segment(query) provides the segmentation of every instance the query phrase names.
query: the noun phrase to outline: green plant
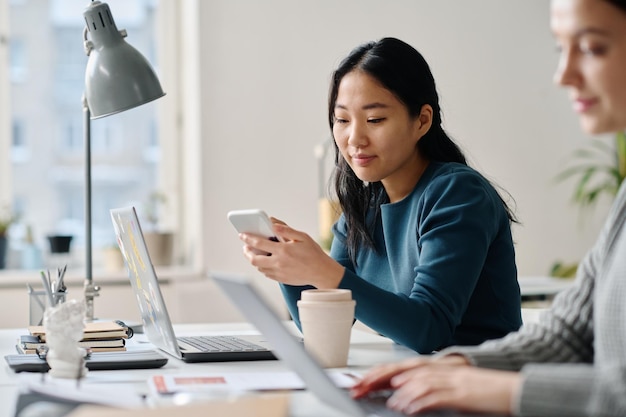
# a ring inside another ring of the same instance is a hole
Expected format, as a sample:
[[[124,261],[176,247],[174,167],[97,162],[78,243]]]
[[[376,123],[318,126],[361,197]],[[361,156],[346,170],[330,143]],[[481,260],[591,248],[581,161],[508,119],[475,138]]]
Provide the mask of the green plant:
[[[19,219],[19,216],[15,214],[7,208],[3,208],[5,209],[0,209],[0,237],[4,237],[8,231],[9,227]]]
[[[146,219],[154,230],[158,227],[159,223],[159,218],[161,214],[161,206],[167,203],[167,196],[163,193],[159,191],[154,191],[149,194],[145,207],[145,210],[144,214]]]
[[[573,202],[580,205],[581,209],[593,208],[601,196],[605,195],[614,198],[626,176],[626,133],[620,132],[614,136],[614,145],[612,146],[599,139],[594,139],[590,146],[575,151],[573,155],[575,163],[557,175],[557,181],[563,181],[574,177],[578,177],[572,197]],[[563,263],[558,261],[553,264],[550,274],[556,277],[571,277],[576,274],[578,263]]]
[[[573,155],[576,163],[563,171],[557,177],[558,182],[574,177],[578,177],[573,195],[573,201],[583,208],[595,205],[601,195],[609,195],[612,199],[616,194],[626,175],[626,135],[623,131],[615,135],[614,146],[610,146],[603,141],[595,138],[589,147],[576,150]]]

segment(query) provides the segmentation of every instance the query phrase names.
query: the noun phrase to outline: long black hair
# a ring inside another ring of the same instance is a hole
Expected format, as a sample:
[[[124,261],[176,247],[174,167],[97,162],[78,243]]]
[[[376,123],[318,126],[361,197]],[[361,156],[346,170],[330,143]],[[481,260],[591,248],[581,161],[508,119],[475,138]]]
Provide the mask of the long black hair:
[[[369,42],[354,48],[333,73],[329,92],[328,117],[331,133],[335,122],[335,108],[340,82],[346,74],[356,70],[363,71],[377,80],[400,101],[405,105],[411,117],[417,117],[424,105],[429,104],[433,110],[432,128],[416,143],[421,156],[430,161],[453,162],[467,165],[466,159],[462,151],[447,134],[442,127],[441,112],[434,79],[427,63],[423,57],[415,48],[396,38],[384,38],[378,41]],[[373,224],[380,215],[380,205],[389,201],[381,182],[365,183],[356,176],[334,143],[335,154],[334,189],[347,224],[347,244],[351,260],[356,263],[356,253],[361,245],[376,250],[371,229]],[[503,201],[510,220],[517,221],[510,209]],[[368,220],[366,217],[370,208],[375,210],[374,216]]]

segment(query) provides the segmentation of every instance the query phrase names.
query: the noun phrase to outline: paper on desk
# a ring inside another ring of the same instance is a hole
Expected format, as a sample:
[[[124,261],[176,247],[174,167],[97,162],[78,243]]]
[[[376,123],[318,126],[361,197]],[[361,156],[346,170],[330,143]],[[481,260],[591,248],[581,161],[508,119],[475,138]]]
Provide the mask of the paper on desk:
[[[163,374],[153,375],[148,381],[151,393],[163,395],[186,392],[241,391],[260,391],[305,389],[305,384],[295,373],[287,371],[277,371],[275,372],[258,372],[244,373],[237,372],[202,374]],[[350,388],[359,376],[351,372],[338,370],[330,370],[326,372],[336,385],[342,388]]]
[[[210,415],[219,416],[274,417],[288,417],[289,405],[289,398],[285,395],[272,394],[259,396],[242,397],[235,400],[217,400],[177,407],[165,407],[153,409],[142,409],[140,415],[144,417],[169,417],[179,415],[187,417],[205,417]],[[81,406],[66,417],[137,417],[137,410],[116,409],[92,406]]]
[[[118,384],[97,384],[89,383],[86,377],[79,383],[74,379],[53,378],[46,374],[42,377],[40,373],[22,373],[18,375],[19,384],[22,390],[28,391],[44,395],[53,398],[67,400],[73,402],[99,404],[108,406],[128,408],[135,408],[145,406],[145,399],[134,390],[132,384],[116,383]]]

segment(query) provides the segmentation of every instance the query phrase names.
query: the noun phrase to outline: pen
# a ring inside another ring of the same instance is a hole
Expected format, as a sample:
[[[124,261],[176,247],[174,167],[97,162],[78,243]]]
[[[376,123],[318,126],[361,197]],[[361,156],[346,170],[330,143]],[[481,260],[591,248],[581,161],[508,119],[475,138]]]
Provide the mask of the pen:
[[[67,264],[66,264],[61,271],[58,282],[58,291],[63,292],[65,292],[67,288],[66,287],[64,283],[64,276],[66,272],[67,268]]]

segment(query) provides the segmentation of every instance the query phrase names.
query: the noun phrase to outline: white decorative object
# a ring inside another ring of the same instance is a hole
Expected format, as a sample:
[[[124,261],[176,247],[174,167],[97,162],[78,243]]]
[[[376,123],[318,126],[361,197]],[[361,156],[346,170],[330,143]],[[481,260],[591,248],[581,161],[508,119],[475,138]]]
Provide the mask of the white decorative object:
[[[85,304],[74,299],[46,309],[44,316],[44,326],[46,333],[46,343],[48,347],[47,358],[51,376],[61,378],[73,378],[77,379],[85,376],[88,370],[85,365],[85,349],[79,347],[78,343],[83,337],[85,310]]]

